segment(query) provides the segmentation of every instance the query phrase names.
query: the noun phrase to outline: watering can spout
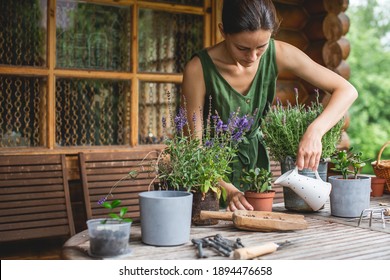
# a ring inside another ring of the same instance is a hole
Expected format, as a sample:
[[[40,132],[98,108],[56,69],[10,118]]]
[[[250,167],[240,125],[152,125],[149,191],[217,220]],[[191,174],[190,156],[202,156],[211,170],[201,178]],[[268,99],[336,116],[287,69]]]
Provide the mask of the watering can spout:
[[[315,171],[315,178],[305,176],[298,173],[298,169],[296,166],[295,169],[290,170],[280,176],[275,182],[275,183],[289,188],[293,191],[299,196],[315,211],[319,210],[325,203],[328,199],[330,194],[331,188],[331,184],[322,180],[317,171]]]

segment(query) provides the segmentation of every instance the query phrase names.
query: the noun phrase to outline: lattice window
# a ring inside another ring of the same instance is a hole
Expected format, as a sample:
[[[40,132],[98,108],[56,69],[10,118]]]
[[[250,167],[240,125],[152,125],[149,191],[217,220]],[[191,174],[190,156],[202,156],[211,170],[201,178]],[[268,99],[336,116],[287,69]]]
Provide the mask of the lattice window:
[[[45,124],[39,120],[45,119],[46,111],[46,96],[43,90],[46,84],[46,80],[41,78],[6,76],[0,76],[0,147],[31,146],[42,146],[41,136]]]
[[[129,140],[126,133],[130,130],[129,125],[126,121],[129,117],[130,83],[126,81],[88,80],[74,79],[58,79],[56,83],[56,144],[59,146],[82,146],[105,145],[122,145],[129,144]]]
[[[45,148],[107,146],[116,145],[123,146],[160,143],[164,134],[161,121],[162,116],[168,114],[168,102],[167,93],[169,90],[172,107],[178,106],[181,76],[184,66],[192,54],[204,47],[210,40],[210,21],[210,0],[160,0],[156,1],[138,0],[89,0],[0,0],[0,148],[30,147]]]
[[[125,71],[130,71],[131,29],[131,6],[117,7],[57,0],[56,21],[56,37],[57,41],[56,46],[56,56],[57,54],[56,66],[63,68],[91,69]]]
[[[180,86],[179,84],[167,83],[156,83],[142,82],[140,86],[140,92],[139,97],[140,103],[139,126],[139,144],[154,144],[161,143],[164,137],[169,137],[171,128],[170,126],[173,113],[177,110],[179,98]],[[167,120],[165,129],[163,127],[163,117]]]

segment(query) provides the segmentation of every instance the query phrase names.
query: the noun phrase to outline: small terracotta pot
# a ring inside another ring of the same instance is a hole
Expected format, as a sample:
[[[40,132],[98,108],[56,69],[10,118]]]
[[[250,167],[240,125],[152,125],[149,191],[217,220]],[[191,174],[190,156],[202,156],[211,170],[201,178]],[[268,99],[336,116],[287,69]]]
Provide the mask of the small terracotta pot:
[[[384,191],[385,183],[386,183],[386,179],[383,178],[373,177],[371,179],[371,196],[374,197],[380,197],[383,195]]]
[[[245,192],[245,197],[247,200],[253,207],[255,211],[267,211],[271,212],[272,210],[273,204],[273,200],[275,196],[275,191],[272,190],[267,192],[261,193],[259,193],[248,191]]]

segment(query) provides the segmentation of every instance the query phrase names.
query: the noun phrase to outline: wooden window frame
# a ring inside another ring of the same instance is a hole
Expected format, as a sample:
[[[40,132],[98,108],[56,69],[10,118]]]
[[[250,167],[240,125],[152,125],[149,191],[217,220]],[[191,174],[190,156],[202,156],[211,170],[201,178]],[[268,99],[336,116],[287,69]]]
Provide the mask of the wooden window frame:
[[[146,145],[138,145],[138,130],[139,100],[138,95],[140,82],[155,82],[182,83],[182,74],[143,73],[138,72],[138,12],[140,8],[148,8],[161,11],[184,13],[204,16],[204,26],[203,43],[204,47],[209,46],[217,41],[217,17],[215,11],[217,6],[221,6],[222,0],[204,0],[204,7],[198,7],[141,0],[84,0],[84,2],[94,4],[104,4],[114,6],[132,6],[133,17],[132,28],[133,34],[131,48],[131,54],[132,60],[131,71],[127,72],[100,71],[87,69],[83,70],[63,69],[59,69],[55,68],[56,56],[56,6],[57,0],[47,0],[47,60],[46,67],[39,67],[11,66],[0,65],[0,74],[4,75],[27,76],[46,78],[47,82],[47,103],[46,107],[47,119],[47,125],[45,130],[42,135],[44,139],[43,146],[37,147],[12,147],[0,148],[1,154],[17,154],[46,153],[62,153],[65,151],[70,154],[75,154],[87,150],[116,150],[126,148],[141,148]],[[93,79],[126,80],[131,81],[131,90],[130,145],[112,146],[74,147],[56,147],[55,141],[55,98],[56,88],[55,84],[57,78],[80,78]]]

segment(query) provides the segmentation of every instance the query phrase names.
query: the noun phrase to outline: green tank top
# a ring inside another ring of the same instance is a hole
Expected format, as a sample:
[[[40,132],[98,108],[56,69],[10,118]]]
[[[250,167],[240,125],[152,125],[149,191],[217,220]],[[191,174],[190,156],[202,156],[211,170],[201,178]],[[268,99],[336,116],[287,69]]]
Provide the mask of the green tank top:
[[[235,111],[240,108],[240,114],[253,114],[257,108],[257,114],[251,132],[249,132],[244,140],[239,147],[237,158],[232,164],[232,173],[229,179],[238,188],[241,184],[240,177],[243,169],[247,170],[257,167],[270,169],[269,157],[262,138],[262,134],[260,129],[261,123],[273,100],[276,88],[276,81],[278,73],[276,64],[274,40],[271,38],[267,51],[262,55],[257,72],[255,76],[248,92],[245,96],[241,94],[231,87],[219,72],[205,48],[196,54],[200,59],[203,71],[206,89],[205,108],[209,108],[210,96],[211,94],[211,112],[217,111],[224,123],[226,123],[231,112]],[[204,110],[204,120],[206,120],[209,110]]]

